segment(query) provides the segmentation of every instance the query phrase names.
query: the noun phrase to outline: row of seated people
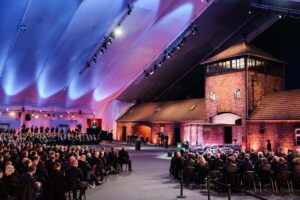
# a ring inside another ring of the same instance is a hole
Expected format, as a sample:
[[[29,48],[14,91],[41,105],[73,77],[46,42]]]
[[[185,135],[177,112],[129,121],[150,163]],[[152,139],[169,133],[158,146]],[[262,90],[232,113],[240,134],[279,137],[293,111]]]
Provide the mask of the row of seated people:
[[[261,184],[272,182],[272,188],[274,191],[273,183],[280,182],[284,173],[287,177],[282,181],[290,181],[286,184],[290,187],[294,181],[294,186],[299,186],[300,176],[300,150],[298,150],[294,153],[290,149],[287,155],[283,154],[282,150],[275,154],[272,152],[265,154],[262,152],[255,153],[254,151],[248,152],[242,151],[238,151],[228,154],[219,149],[216,153],[206,152],[203,154],[197,154],[197,152],[181,151],[175,153],[171,161],[170,168],[170,173],[174,178],[179,179],[181,174],[183,174],[183,179],[187,187],[191,183],[202,184],[206,183],[207,176],[218,179],[228,184],[229,183],[238,188],[241,188],[241,184],[244,179],[250,179],[254,186],[258,182]]]
[[[100,140],[101,139],[99,135],[90,134],[82,133],[56,133],[52,134],[40,133],[24,133],[18,132],[13,134],[9,133],[4,133],[0,134],[0,142],[2,142],[6,144],[12,141],[18,143],[31,142],[35,144],[42,144],[51,145],[55,144],[64,145],[76,145],[95,144],[99,144]]]
[[[27,127],[24,123],[21,127],[21,132],[24,133],[30,132],[33,133],[65,133],[65,132],[67,133],[74,132],[73,130],[72,132],[70,128],[66,129],[61,127],[47,127],[39,126],[41,127],[35,126]],[[82,127],[81,124],[78,124],[77,127],[77,129],[75,129],[75,132],[81,132]],[[6,129],[9,130],[11,129]]]
[[[128,165],[129,170],[131,170],[131,161],[127,152],[124,147],[118,152],[113,148],[107,153],[104,148],[99,149],[86,147],[49,146],[27,142],[17,145],[13,141],[7,145],[3,144],[0,145],[0,199],[8,199],[17,200],[22,199],[26,200],[37,199],[45,199],[54,200],[66,199],[66,194],[70,191],[70,195],[77,196],[85,194],[86,189],[102,184],[103,180],[110,174],[118,174],[124,164]],[[78,189],[81,194],[76,194]]]

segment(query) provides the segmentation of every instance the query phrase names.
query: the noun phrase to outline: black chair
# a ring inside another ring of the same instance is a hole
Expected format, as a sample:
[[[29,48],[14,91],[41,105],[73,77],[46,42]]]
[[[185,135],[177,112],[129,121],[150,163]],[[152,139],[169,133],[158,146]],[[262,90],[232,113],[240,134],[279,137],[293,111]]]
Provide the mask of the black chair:
[[[186,186],[190,186],[190,185],[193,181],[195,184],[195,167],[191,167],[187,168],[184,168],[183,172],[183,176],[184,182],[186,185]]]
[[[221,176],[221,171],[219,170],[210,170],[211,171],[208,171],[207,176],[207,178],[208,176],[210,180],[212,180],[216,181],[220,180]],[[214,187],[218,190],[220,189],[216,186],[218,185],[213,183]],[[208,184],[206,181],[206,190],[208,189],[207,186],[208,188]]]
[[[223,180],[226,184],[230,184],[233,187],[240,188],[240,184],[239,179],[237,172],[225,172],[224,175]]]
[[[255,177],[256,175],[254,171],[253,171],[245,171],[242,176],[241,179],[241,185],[242,187],[247,186],[247,190],[252,183],[254,191],[255,193],[256,191]]]
[[[293,176],[292,180],[295,187],[299,187],[300,185],[300,173],[294,173]]]
[[[273,192],[275,192],[274,182],[272,176],[273,178],[273,174],[272,171],[260,171],[258,174],[259,180],[258,178],[259,182],[260,192],[262,192],[262,186],[269,185],[271,186]]]
[[[281,185],[282,187],[286,182],[287,187],[289,192],[293,192],[293,187],[291,183],[292,183],[290,177],[290,172],[288,171],[282,171],[278,173],[275,181],[275,187],[277,193],[278,191],[278,186],[280,190]]]
[[[77,196],[77,195],[79,192],[79,200],[83,200],[82,199],[83,196],[85,200],[86,200],[85,189],[82,185],[80,180],[79,180],[76,178],[67,178],[66,181],[66,189],[68,193],[69,199],[71,200],[71,193],[72,191],[73,199],[76,200],[78,199]]]

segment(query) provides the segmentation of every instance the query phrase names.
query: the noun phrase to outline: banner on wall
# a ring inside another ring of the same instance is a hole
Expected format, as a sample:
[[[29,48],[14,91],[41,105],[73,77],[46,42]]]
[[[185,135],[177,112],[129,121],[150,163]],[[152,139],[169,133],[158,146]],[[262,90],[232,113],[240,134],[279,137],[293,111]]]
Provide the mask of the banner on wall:
[[[94,118],[92,119],[88,118],[87,121],[87,128],[98,129],[100,129],[101,131],[102,127],[102,119]]]

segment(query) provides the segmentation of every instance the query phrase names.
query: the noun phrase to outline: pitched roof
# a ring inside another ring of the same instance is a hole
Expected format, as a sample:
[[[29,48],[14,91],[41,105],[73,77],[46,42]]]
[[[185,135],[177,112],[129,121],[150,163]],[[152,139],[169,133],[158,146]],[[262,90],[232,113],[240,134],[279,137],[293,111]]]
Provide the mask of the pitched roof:
[[[265,119],[268,120],[296,120],[300,119],[300,89],[295,89],[297,90],[282,91],[271,94],[264,96],[260,103],[258,105],[254,112],[251,114],[250,119],[259,120]]]
[[[190,100],[176,101],[165,102],[155,103],[148,103],[136,105],[131,108],[123,115],[116,121],[120,122],[122,121],[141,122],[173,122],[196,121],[200,121],[205,120],[205,99],[188,99]]]
[[[275,61],[279,62],[283,62],[264,51],[247,42],[243,41],[241,42],[236,44],[230,47],[218,54],[208,59],[201,63],[202,64],[206,64],[221,60],[237,57],[242,56],[249,55],[259,57],[266,59]]]

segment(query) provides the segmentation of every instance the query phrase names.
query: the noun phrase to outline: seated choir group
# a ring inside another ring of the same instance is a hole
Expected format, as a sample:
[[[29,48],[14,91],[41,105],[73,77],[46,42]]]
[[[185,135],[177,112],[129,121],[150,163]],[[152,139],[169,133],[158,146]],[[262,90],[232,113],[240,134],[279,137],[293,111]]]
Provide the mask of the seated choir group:
[[[294,152],[292,150],[288,150],[288,154],[286,156],[283,152],[280,148],[276,154],[272,151],[267,153],[250,151],[251,152],[239,151],[235,151],[231,148],[227,153],[220,149],[213,153],[209,151],[198,154],[196,151],[192,152],[182,150],[178,152],[174,153],[170,165],[170,174],[176,179],[180,179],[182,173],[184,183],[189,187],[191,183],[202,184],[206,183],[205,179],[212,172],[219,172],[218,180],[228,184],[229,183],[239,188],[241,187],[240,182],[243,178],[243,174],[250,171],[255,173],[255,177],[260,178],[266,174],[270,174],[272,180],[277,180],[277,175],[281,172],[288,172],[292,181],[293,181],[293,177],[300,177],[300,151],[299,149]]]
[[[66,192],[68,191],[68,184],[70,180],[76,180],[83,191],[96,185],[100,185],[105,177],[109,174],[115,174],[122,170],[122,165],[127,164],[129,172],[131,170],[131,161],[128,153],[124,147],[118,152],[113,148],[107,153],[104,148],[99,149],[87,147],[78,147],[38,144],[31,141],[27,141],[25,136],[18,135],[17,139],[12,137],[5,137],[0,134],[0,199],[47,199],[56,200],[65,199]]]

